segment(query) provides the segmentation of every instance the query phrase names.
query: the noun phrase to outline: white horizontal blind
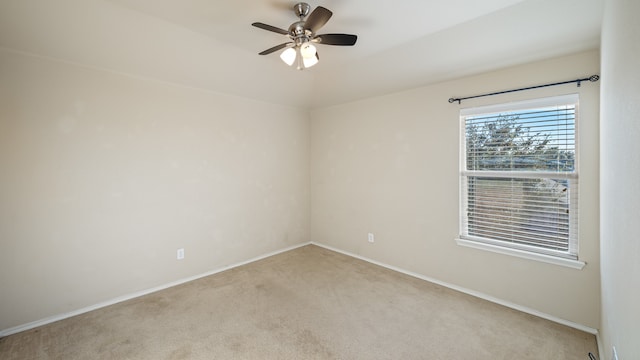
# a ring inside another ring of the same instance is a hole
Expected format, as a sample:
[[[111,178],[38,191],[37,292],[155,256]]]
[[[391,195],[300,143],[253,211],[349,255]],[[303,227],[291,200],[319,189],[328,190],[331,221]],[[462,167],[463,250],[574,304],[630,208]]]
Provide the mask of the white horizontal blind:
[[[578,185],[576,133],[577,96],[565,96],[524,103],[505,104],[498,107],[467,109],[461,114],[462,130],[461,189],[461,238],[529,251],[570,258],[577,258]]]

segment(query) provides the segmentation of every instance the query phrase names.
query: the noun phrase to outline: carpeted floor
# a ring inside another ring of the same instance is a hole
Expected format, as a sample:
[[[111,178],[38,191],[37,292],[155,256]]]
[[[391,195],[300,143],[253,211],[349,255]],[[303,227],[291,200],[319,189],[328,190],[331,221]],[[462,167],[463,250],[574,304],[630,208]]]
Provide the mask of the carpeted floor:
[[[314,246],[306,246],[301,248],[192,282],[0,339],[0,359],[334,359],[505,359],[586,360],[589,352],[597,353],[595,336],[492,303]]]

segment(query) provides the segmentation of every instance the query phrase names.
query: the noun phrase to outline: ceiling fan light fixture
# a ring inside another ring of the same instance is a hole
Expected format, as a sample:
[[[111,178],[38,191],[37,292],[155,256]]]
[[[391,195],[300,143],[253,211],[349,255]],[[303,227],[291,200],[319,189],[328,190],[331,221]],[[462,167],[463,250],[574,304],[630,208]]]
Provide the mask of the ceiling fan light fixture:
[[[310,12],[310,6],[306,3],[301,2],[294,6],[294,10],[299,20],[290,25],[288,30],[259,22],[254,22],[251,25],[261,29],[287,36],[290,41],[274,46],[259,53],[259,55],[267,55],[283,49],[286,49],[280,54],[281,60],[291,67],[295,62],[297,70],[302,70],[314,66],[319,62],[319,58],[315,44],[346,46],[351,46],[355,45],[357,39],[357,35],[336,33],[316,35],[317,31],[324,26],[331,17],[333,13],[329,10],[321,6],[316,7],[313,11]]]
[[[287,65],[292,66],[294,63],[296,59],[296,50],[293,48],[289,48],[287,49],[281,53],[280,57]]]

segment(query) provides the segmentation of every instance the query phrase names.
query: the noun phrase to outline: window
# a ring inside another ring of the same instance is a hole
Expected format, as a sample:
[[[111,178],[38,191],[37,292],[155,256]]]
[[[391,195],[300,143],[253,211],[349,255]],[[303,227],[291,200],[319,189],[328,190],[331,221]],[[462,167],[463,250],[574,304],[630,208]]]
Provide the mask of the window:
[[[578,95],[570,95],[523,102],[461,110],[461,160],[460,164],[461,190],[461,210],[460,239],[479,244],[486,244],[494,247],[514,249],[520,252],[549,255],[555,257],[577,260],[578,250],[578,180],[576,134],[576,125],[578,117]]]

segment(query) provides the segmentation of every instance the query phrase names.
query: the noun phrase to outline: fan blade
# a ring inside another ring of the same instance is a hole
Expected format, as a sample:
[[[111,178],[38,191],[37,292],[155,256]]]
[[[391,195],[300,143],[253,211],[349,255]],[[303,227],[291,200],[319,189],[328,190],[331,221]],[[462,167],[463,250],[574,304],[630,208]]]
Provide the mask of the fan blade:
[[[332,17],[332,12],[329,10],[321,6],[317,6],[313,11],[307,18],[305,22],[305,28],[310,30],[314,33],[327,23],[327,21]]]
[[[281,44],[280,44],[268,49],[263,51],[258,54],[260,55],[267,55],[274,52],[289,46],[291,44],[293,44],[293,42],[289,42]]]
[[[329,45],[348,46],[352,46],[356,43],[357,39],[357,35],[347,34],[322,34],[315,37],[313,41],[317,41],[320,44]]]
[[[281,34],[286,35],[290,34],[286,30],[279,28],[266,24],[259,22],[255,22],[251,25],[268,31],[270,31],[275,32]]]

